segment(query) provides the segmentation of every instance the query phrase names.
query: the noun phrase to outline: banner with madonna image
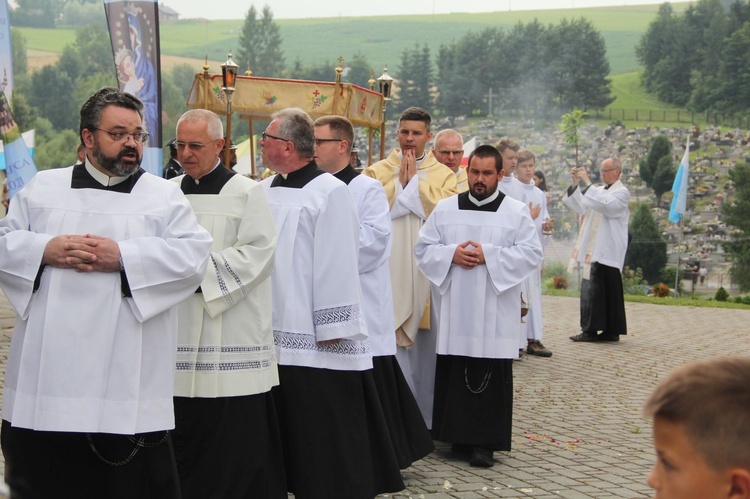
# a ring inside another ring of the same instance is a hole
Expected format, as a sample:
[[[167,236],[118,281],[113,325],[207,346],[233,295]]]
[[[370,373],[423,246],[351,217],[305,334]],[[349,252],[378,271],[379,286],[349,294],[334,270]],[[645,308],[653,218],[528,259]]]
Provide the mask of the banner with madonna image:
[[[120,1],[104,0],[104,4],[112,47],[115,68],[120,89],[139,98],[144,103],[144,128],[150,135],[148,141],[144,143],[142,168],[161,177],[162,171],[162,153],[160,58],[158,5],[157,1]]]

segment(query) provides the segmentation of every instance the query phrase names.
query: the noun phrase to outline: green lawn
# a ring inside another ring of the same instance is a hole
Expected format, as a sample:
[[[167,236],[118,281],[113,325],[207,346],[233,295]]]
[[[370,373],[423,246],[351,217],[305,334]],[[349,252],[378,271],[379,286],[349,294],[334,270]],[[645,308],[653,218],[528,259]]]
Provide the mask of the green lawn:
[[[490,27],[510,28],[518,22],[527,23],[536,19],[545,24],[557,24],[564,18],[587,18],[600,30],[607,46],[612,74],[631,72],[639,67],[634,51],[637,42],[657,12],[658,5],[579,9],[481,13],[461,13],[434,15],[391,16],[359,18],[277,19],[283,38],[283,48],[287,65],[292,65],[297,58],[305,65],[331,64],[333,77],[333,69],[339,56],[349,59],[362,52],[378,74],[386,63],[396,78],[402,52],[418,43],[427,43],[435,56],[440,45],[461,37],[469,30],[477,31]],[[236,50],[243,19],[213,21],[183,20],[176,23],[161,25],[161,47],[164,54],[202,59],[207,53],[210,60],[224,60],[229,49]],[[20,28],[26,37],[28,48],[60,53],[65,44],[75,41],[74,31],[66,29],[48,30]],[[682,12],[690,3],[673,3],[676,12]]]

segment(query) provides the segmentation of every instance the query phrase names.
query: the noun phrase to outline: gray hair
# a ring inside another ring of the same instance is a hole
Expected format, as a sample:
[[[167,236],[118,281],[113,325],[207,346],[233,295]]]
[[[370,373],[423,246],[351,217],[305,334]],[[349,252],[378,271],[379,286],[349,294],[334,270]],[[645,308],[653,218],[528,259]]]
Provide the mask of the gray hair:
[[[132,95],[113,87],[103,87],[92,95],[83,105],[80,111],[79,135],[83,144],[83,137],[82,133],[85,128],[91,131],[99,127],[104,109],[111,105],[137,111],[142,121],[144,114],[144,105],[138,98]]]
[[[224,137],[223,129],[223,125],[220,118],[214,112],[203,109],[195,109],[185,112],[179,119],[176,128],[183,122],[193,123],[202,121],[207,123],[207,132],[211,140],[217,140]]]
[[[460,133],[453,129],[444,129],[438,132],[435,136],[433,142],[435,148],[437,148],[437,144],[439,140],[450,135],[453,135],[459,138],[463,142],[463,137]]]
[[[288,108],[277,112],[271,116],[272,120],[280,119],[278,130],[279,135],[294,144],[296,149],[300,156],[307,157],[312,157],[314,154],[314,126],[313,121],[309,115],[301,109],[297,108]]]

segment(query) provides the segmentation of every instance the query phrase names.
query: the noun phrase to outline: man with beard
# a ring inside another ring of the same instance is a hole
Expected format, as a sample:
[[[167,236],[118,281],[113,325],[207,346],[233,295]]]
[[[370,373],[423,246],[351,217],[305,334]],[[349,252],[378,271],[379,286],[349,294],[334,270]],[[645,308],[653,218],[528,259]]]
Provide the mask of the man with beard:
[[[501,154],[493,146],[482,145],[470,154],[468,170],[469,191],[439,202],[422,229],[414,251],[418,267],[434,286],[433,305],[437,319],[437,361],[433,415],[433,438],[452,443],[452,451],[468,458],[471,466],[492,467],[494,450],[510,450],[513,401],[512,360],[518,356],[521,306],[519,296],[522,283],[542,261],[542,248],[527,206],[503,194],[497,188],[503,175]]]
[[[201,225],[211,232],[214,239],[209,266],[198,291],[179,305],[179,325],[175,391],[176,426],[173,436],[184,499],[215,497],[239,499],[254,497],[287,499],[279,429],[270,387],[279,384],[271,320],[271,284],[276,238],[273,221],[260,184],[225,167],[219,157],[225,146],[221,120],[214,112],[196,108],[182,115],[176,126],[176,143],[179,159],[186,174],[175,178],[194,209]]]
[[[84,164],[38,172],[17,195],[8,216],[0,222],[0,286],[17,312],[5,383],[2,407],[2,444],[6,465],[6,479],[14,497],[38,498],[55,497],[62,491],[74,491],[78,497],[141,498],[180,498],[180,489],[169,430],[174,427],[173,391],[177,330],[176,305],[194,293],[204,275],[212,237],[199,225],[189,203],[176,184],[146,173],[140,167],[144,142],[149,138],[143,127],[143,105],[137,98],[113,88],[102,88],[86,101],[80,113],[80,137],[88,152]]]

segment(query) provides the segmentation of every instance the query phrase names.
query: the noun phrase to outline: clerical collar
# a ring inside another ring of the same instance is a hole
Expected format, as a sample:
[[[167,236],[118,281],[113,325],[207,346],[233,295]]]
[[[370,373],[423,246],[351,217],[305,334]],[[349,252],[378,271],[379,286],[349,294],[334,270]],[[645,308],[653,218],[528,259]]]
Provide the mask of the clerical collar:
[[[215,166],[208,172],[202,177],[198,179],[193,179],[191,176],[190,178],[194,181],[196,185],[200,184],[202,180],[203,179],[215,171],[217,167],[221,164],[221,161],[218,157]]]
[[[347,164],[348,165],[332,175],[336,176],[335,177],[348,185],[359,173],[352,166]]]
[[[99,170],[91,164],[87,156],[85,163],[85,167],[87,171],[97,182],[106,187],[113,186],[119,184],[123,182],[129,178],[129,176],[119,177],[110,177]]]
[[[278,187],[301,188],[318,176],[326,173],[320,169],[319,169],[315,161],[310,161],[308,164],[299,169],[285,175],[279,174],[275,176],[271,184],[271,187]]]
[[[496,189],[494,193],[488,197],[482,200],[478,200],[469,193],[468,195],[469,199],[474,205],[478,206],[482,206],[491,203],[496,200],[500,193],[500,191]]]
[[[423,154],[420,157],[415,159],[416,167],[420,166],[421,162],[423,162],[426,156],[427,152],[423,150]],[[403,150],[402,150],[398,152],[399,159],[403,159]]]

